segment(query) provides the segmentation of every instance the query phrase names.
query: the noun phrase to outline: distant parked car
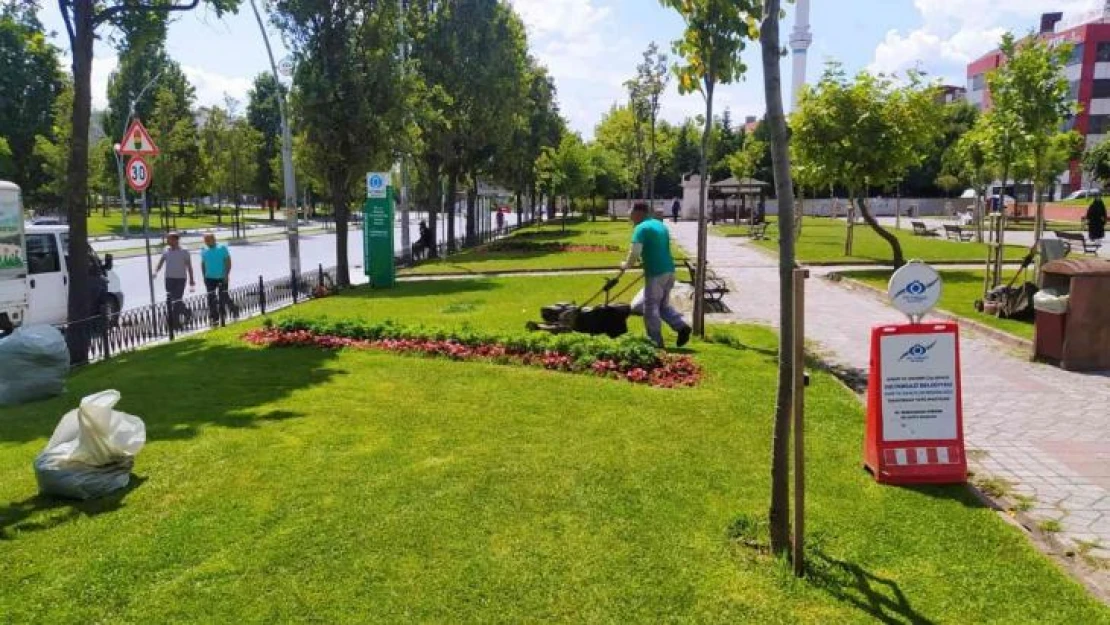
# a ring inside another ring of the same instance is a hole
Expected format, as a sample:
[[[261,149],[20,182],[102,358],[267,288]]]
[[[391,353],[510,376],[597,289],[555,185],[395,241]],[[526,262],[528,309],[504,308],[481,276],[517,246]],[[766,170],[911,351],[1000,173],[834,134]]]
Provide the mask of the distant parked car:
[[[31,225],[40,226],[50,226],[65,225],[65,222],[61,218],[54,216],[44,216],[40,217],[36,217],[31,220]]]

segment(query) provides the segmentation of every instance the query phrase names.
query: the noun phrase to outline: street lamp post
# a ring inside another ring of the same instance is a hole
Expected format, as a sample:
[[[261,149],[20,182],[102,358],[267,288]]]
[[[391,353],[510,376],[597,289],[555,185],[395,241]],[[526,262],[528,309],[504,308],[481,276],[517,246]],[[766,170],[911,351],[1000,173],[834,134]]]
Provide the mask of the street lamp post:
[[[288,119],[287,102],[282,90],[280,76],[262,18],[255,1],[251,0],[250,3],[260,29],[277,87],[275,97],[278,101],[282,128],[283,181],[285,200],[290,273],[295,278],[300,275],[300,262],[296,196],[292,149],[292,139]]]

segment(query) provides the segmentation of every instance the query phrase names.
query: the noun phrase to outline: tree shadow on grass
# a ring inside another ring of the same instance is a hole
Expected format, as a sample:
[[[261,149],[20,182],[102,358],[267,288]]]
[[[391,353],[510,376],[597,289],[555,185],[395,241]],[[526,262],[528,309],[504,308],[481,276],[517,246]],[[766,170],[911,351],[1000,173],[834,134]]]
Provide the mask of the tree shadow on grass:
[[[15,534],[28,532],[49,530],[82,517],[94,517],[101,514],[114,512],[124,507],[124,499],[133,491],[140,487],[148,478],[131,474],[128,486],[104,497],[85,501],[70,500],[37,494],[20,501],[11,502],[0,507],[0,541],[15,540]]]
[[[279,409],[267,411],[258,408],[283,399],[300,390],[320,385],[345,372],[328,366],[338,355],[337,351],[309,348],[261,349],[235,342],[218,343],[202,339],[188,339],[166,345],[118,356],[109,361],[85,367],[70,376],[65,395],[49,400],[6,408],[0,416],[0,442],[24,443],[48,438],[63,415],[76,407],[83,396],[106,389],[117,389],[122,397],[117,409],[141,417],[146,425],[148,442],[194,438],[204,427],[251,428],[278,421],[305,416],[302,412]]]
[[[853,606],[880,623],[926,625],[935,622],[914,609],[904,593],[895,581],[875,575],[858,564],[835,559],[816,548],[808,557],[805,576],[808,582],[828,593],[838,601]]]

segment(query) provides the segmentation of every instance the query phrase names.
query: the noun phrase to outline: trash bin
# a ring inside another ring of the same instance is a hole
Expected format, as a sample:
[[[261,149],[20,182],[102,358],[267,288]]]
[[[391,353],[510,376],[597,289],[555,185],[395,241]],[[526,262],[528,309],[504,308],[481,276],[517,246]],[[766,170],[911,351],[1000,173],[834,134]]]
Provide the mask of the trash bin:
[[[1034,345],[1036,358],[1059,363],[1063,357],[1064,340],[1066,325],[1069,295],[1059,293],[1058,289],[1042,289],[1033,296],[1033,306],[1035,314],[1035,340]]]
[[[1058,362],[1062,368],[1075,371],[1097,371],[1110,370],[1110,261],[1089,259],[1053,260],[1042,267],[1041,288],[1048,293],[1040,298],[1041,304],[1036,312],[1035,331],[1035,356]]]

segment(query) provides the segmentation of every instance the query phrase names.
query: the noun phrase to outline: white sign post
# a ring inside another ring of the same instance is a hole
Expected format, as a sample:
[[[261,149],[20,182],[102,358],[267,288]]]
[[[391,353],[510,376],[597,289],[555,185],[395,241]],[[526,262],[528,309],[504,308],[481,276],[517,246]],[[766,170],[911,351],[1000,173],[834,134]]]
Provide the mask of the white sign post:
[[[888,295],[893,306],[910,318],[911,323],[919,323],[925,314],[934,308],[941,295],[943,284],[937,271],[930,266],[915,260],[906,264],[892,275],[888,285]]]

